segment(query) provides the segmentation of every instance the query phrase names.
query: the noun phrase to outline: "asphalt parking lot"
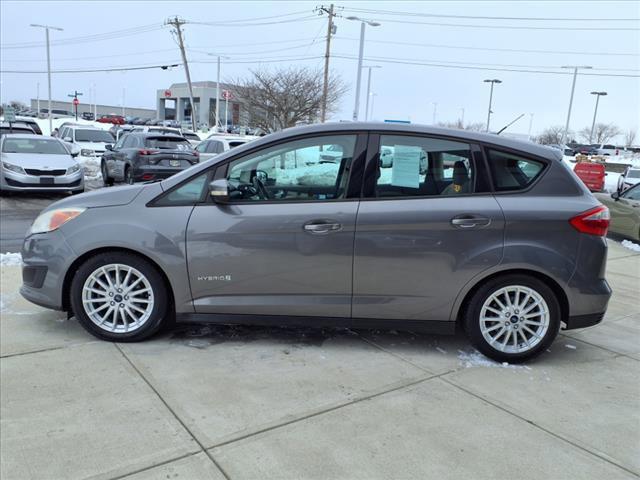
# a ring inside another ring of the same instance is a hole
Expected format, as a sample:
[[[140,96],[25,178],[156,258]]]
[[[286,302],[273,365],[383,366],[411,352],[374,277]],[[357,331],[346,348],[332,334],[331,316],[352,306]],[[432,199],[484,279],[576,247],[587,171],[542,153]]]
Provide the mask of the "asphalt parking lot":
[[[508,478],[591,479],[639,478],[640,472],[640,339],[640,255],[611,241],[607,275],[615,293],[603,324],[590,329],[563,333],[544,356],[523,366],[496,364],[474,351],[462,336],[444,337],[407,333],[207,326],[183,327],[138,344],[113,344],[97,341],[64,315],[34,306],[19,297],[20,269],[16,266],[1,267],[2,312],[0,324],[1,479],[154,479],[177,478],[194,479],[409,478],[504,479]]]

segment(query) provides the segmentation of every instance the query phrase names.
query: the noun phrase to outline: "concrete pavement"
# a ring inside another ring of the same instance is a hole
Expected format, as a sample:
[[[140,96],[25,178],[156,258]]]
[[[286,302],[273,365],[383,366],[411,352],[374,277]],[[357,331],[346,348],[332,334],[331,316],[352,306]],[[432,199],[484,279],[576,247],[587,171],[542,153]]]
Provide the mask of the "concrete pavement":
[[[125,478],[130,479],[280,479],[323,478],[347,479],[426,478],[482,479],[507,478],[598,479],[639,478],[640,469],[640,255],[611,242],[607,276],[615,291],[605,322],[593,328],[562,333],[547,353],[525,366],[499,365],[476,353],[462,336],[445,337],[396,332],[361,332],[326,330],[212,326],[183,327],[140,344],[113,344],[97,341],[64,315],[36,307],[18,297],[19,267],[2,267],[2,313],[0,323],[0,469],[2,480],[27,479]]]

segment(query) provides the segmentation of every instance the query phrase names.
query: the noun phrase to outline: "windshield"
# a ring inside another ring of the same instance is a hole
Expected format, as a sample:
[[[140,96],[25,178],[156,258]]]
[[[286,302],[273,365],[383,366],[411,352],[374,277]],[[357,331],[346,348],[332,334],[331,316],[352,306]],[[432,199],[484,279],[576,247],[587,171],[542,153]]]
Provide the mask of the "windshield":
[[[245,141],[230,141],[229,143],[229,147],[232,148],[242,145],[247,142]]]
[[[627,173],[627,177],[630,178],[640,178],[640,170],[631,170]]]
[[[161,137],[152,137],[146,139],[146,146],[150,148],[164,149],[181,150],[191,150],[192,148],[190,143],[185,139]]]
[[[68,154],[67,150],[64,147],[59,141],[54,140],[15,138],[7,137],[4,142],[2,151],[5,153],[20,153],[43,154],[54,154],[58,155],[63,154]]]
[[[75,142],[95,142],[112,143],[114,139],[112,135],[108,132],[103,130],[95,129],[91,129],[81,130],[79,129],[75,131]]]

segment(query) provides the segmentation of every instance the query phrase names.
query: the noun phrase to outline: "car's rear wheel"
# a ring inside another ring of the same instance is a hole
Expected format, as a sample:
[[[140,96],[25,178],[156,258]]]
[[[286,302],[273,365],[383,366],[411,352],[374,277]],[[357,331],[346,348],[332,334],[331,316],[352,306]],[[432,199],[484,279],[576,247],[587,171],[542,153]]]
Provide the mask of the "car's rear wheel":
[[[80,324],[88,331],[99,338],[114,341],[137,341],[149,337],[158,331],[168,312],[167,288],[161,275],[153,265],[145,259],[129,253],[114,252],[96,255],[80,266],[73,279],[70,292],[73,311]]]
[[[135,182],[133,173],[133,169],[131,166],[127,166],[125,170],[125,181],[126,183],[131,185]]]
[[[465,329],[473,345],[485,355],[497,361],[503,362],[518,363],[532,358],[546,350],[556,337],[560,326],[560,306],[555,294],[546,284],[533,276],[514,274],[492,279],[478,289],[472,297],[466,310]]]
[[[103,161],[101,164],[101,172],[104,186],[112,186],[114,181],[113,179],[109,177],[108,171],[107,169],[106,162]]]

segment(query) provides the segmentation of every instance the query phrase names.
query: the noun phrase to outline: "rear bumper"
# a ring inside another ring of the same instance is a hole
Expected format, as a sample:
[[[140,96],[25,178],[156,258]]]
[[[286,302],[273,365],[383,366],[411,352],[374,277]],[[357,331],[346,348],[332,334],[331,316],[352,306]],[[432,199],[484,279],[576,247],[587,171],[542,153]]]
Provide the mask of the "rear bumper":
[[[186,169],[182,167],[172,167],[148,165],[142,165],[136,167],[134,170],[134,181],[145,181],[168,178]]]
[[[605,312],[602,313],[583,315],[569,317],[566,322],[566,326],[565,330],[584,328],[596,325],[600,323],[604,319]]]

